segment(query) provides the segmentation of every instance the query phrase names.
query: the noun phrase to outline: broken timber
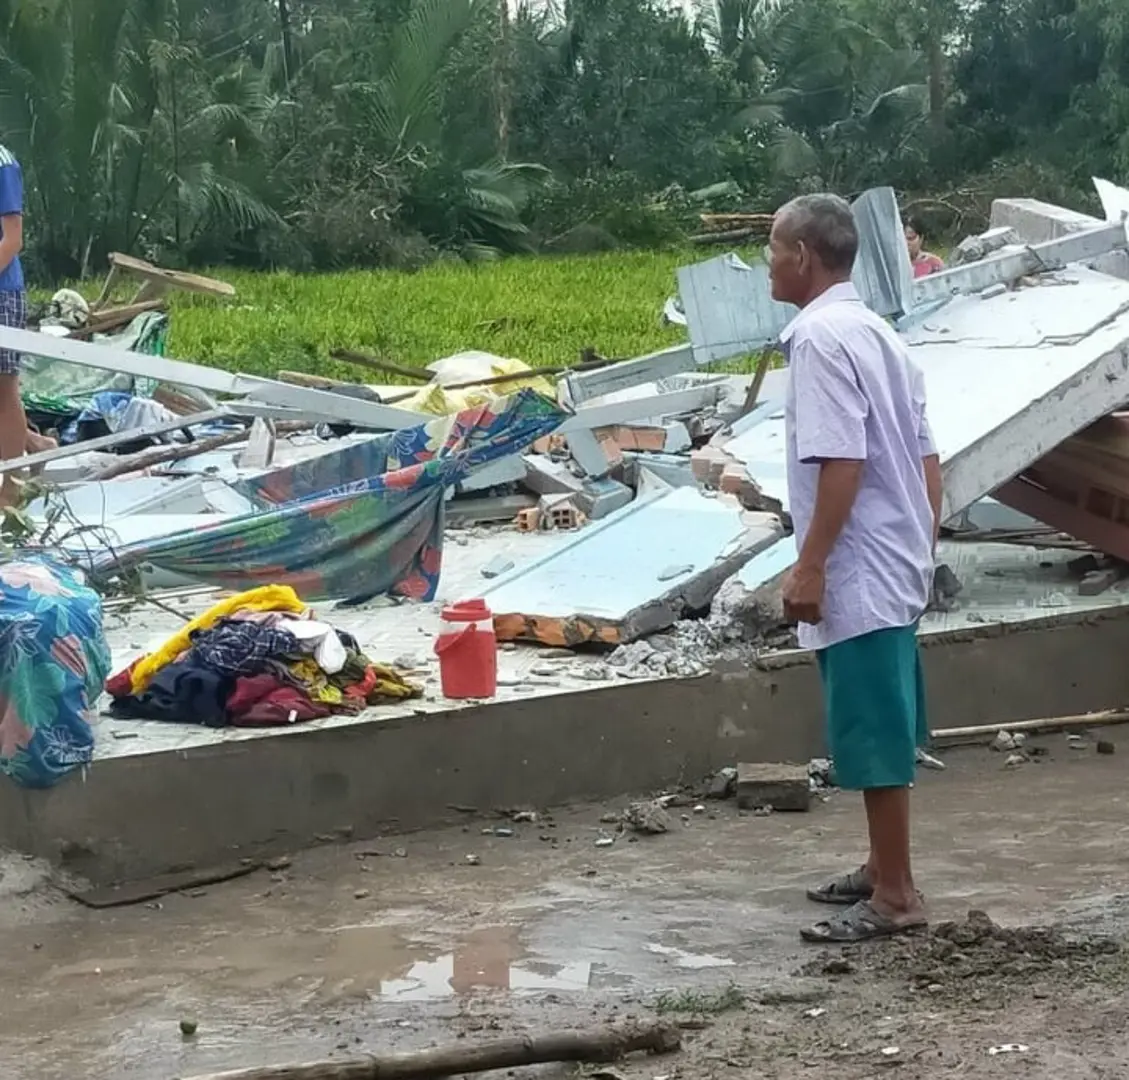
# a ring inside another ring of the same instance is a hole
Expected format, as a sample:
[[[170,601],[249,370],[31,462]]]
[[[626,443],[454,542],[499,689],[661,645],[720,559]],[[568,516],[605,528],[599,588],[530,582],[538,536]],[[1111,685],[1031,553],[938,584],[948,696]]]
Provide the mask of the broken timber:
[[[458,1045],[399,1054],[374,1055],[351,1061],[327,1061],[307,1064],[258,1067],[198,1076],[189,1080],[433,1080],[460,1075],[560,1062],[577,1063],[603,1063],[617,1061],[632,1053],[668,1054],[681,1048],[679,1029],[668,1021],[616,1026],[600,1029],[503,1039],[477,1046]]]

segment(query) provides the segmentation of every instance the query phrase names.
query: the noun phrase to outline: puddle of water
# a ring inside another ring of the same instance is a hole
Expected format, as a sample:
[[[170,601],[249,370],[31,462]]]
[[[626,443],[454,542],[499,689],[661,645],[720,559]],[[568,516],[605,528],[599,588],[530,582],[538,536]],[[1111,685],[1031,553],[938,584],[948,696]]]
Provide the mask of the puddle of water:
[[[728,967],[734,966],[735,961],[729,958],[721,957],[708,954],[696,954],[671,946],[666,946],[655,943],[648,943],[643,946],[647,951],[657,955],[671,958],[679,968],[694,970]]]
[[[576,991],[588,989],[592,966],[587,963],[576,963],[557,968],[550,974],[497,959],[483,968],[468,962],[464,954],[455,953],[414,964],[402,979],[381,982],[381,997],[402,1001],[418,1001],[465,995],[480,989],[493,989],[518,993],[529,993],[555,990]]]

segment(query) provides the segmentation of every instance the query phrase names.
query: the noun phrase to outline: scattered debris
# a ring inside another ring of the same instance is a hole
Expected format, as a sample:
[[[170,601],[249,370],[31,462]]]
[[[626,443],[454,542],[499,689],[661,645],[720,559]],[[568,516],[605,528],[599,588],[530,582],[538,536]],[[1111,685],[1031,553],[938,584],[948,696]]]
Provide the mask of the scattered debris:
[[[651,800],[653,801],[632,803],[623,816],[624,823],[631,831],[646,835],[655,835],[668,832],[671,826],[671,819],[661,800]]]
[[[198,1024],[196,1020],[184,1018],[179,1021],[179,1029],[182,1036],[186,1038],[192,1038],[197,1034],[198,1028]]]
[[[1096,747],[1097,753],[1101,755],[1111,755],[1115,754],[1116,750],[1115,744],[1108,740],[1098,740]]]
[[[1009,732],[1005,730],[999,730],[991,744],[991,750],[999,752],[1009,752],[1014,750],[1016,746],[1014,736]]]
[[[1004,1044],[991,1047],[987,1051],[989,1056],[995,1056],[1009,1054],[1023,1054],[1029,1052],[1029,1046],[1022,1044]]]
[[[971,911],[963,921],[939,923],[923,936],[893,940],[881,950],[851,950],[818,958],[803,967],[804,974],[828,974],[827,965],[841,959],[853,964],[864,963],[874,974],[904,978],[915,988],[966,1000],[979,984],[991,983],[996,994],[1023,987],[1040,978],[1064,979],[1072,976],[1097,981],[1103,971],[1111,971],[1123,962],[1123,948],[1116,939],[1099,935],[1071,935],[1061,927],[1022,926],[1013,928],[1001,927],[982,911]]]
[[[515,565],[513,559],[502,555],[497,555],[488,563],[482,567],[481,572],[482,576],[488,579],[492,579],[503,575],[513,569]]]
[[[714,800],[723,800],[733,797],[736,793],[737,787],[738,771],[736,767],[724,767],[710,778],[705,790],[705,797]]]
[[[944,771],[947,767],[946,763],[942,760],[919,747],[916,752],[916,763],[920,766],[935,771]]]

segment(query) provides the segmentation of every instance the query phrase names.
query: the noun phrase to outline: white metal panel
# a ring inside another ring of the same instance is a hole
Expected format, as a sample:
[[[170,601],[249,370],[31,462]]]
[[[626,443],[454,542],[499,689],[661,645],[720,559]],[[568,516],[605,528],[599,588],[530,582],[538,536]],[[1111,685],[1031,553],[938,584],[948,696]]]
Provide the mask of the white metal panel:
[[[946,520],[1007,481],[1060,442],[1129,400],[1129,283],[1106,279],[1082,282],[1072,288],[1074,321],[1062,319],[1063,343],[1012,348],[960,343],[910,345],[910,354],[925,376],[929,418],[945,472],[945,515]],[[787,495],[782,475],[785,449],[783,409],[725,446],[748,464],[749,472],[768,493]],[[973,300],[964,325],[971,337],[996,333],[993,324],[1008,323],[1009,298],[1002,296],[983,301]],[[1107,310],[1111,302],[1110,288],[1119,290],[1124,303],[1118,314],[1095,327],[1092,306]]]

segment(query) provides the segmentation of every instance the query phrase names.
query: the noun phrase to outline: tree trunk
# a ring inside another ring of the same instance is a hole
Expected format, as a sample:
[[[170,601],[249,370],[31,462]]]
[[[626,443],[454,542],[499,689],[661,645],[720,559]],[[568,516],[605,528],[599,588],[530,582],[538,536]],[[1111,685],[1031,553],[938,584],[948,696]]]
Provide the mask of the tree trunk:
[[[930,120],[934,130],[941,130],[944,124],[945,89],[944,82],[944,57],[941,36],[937,28],[932,28],[927,46]]]
[[[291,82],[293,75],[293,50],[292,29],[289,0],[277,0],[283,56],[284,78],[287,94],[291,94]]]
[[[510,131],[510,100],[509,93],[510,47],[509,0],[498,0],[498,39],[495,60],[495,93],[497,116],[497,127],[496,134],[498,159],[505,162],[508,158]]]

